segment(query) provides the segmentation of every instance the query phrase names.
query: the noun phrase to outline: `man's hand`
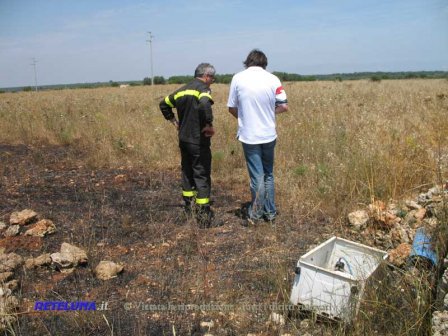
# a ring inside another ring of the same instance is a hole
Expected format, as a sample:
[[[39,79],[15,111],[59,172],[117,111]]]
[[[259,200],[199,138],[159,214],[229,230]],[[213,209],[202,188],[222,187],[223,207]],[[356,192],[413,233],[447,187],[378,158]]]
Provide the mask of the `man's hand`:
[[[200,132],[204,133],[204,136],[208,137],[212,137],[215,133],[213,126],[207,125],[202,129],[202,131]]]
[[[177,120],[175,119],[177,118],[174,118],[169,121],[175,126],[178,131],[179,129],[179,124]]]

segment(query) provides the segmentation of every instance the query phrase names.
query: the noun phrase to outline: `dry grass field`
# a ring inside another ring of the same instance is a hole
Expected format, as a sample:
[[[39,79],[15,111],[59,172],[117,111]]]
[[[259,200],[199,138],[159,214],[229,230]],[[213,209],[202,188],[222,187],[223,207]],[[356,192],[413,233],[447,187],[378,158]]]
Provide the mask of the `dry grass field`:
[[[6,93],[0,95],[0,221],[8,222],[10,212],[30,208],[54,221],[58,229],[54,235],[37,239],[2,239],[0,246],[25,256],[54,252],[64,240],[86,249],[89,256],[89,265],[65,276],[52,269],[38,269],[20,272],[20,291],[21,307],[17,324],[10,328],[9,333],[20,335],[42,334],[121,335],[203,335],[206,331],[200,322],[213,321],[212,335],[294,335],[308,332],[312,335],[429,335],[426,316],[418,315],[428,307],[416,309],[418,299],[401,297],[396,303],[390,302],[395,289],[387,288],[367,305],[357,321],[348,329],[336,324],[321,323],[311,318],[311,325],[301,325],[301,317],[286,315],[286,324],[281,326],[269,323],[270,309],[243,310],[237,307],[288,303],[296,260],[312,246],[336,234],[363,243],[362,236],[350,230],[346,222],[348,213],[375,200],[399,201],[448,180],[448,80],[396,80],[392,81],[297,82],[284,84],[291,111],[278,116],[278,140],[275,165],[276,195],[281,216],[275,226],[243,227],[233,211],[250,198],[247,173],[240,143],[235,139],[236,122],[226,109],[228,85],[213,85],[215,124],[216,133],[212,140],[213,165],[212,201],[217,213],[226,222],[223,227],[199,231],[193,223],[182,221],[177,139],[174,127],[164,120],[158,108],[159,101],[178,86],[112,88]],[[27,310],[37,300],[80,300],[109,301],[110,310],[102,312],[31,313]],[[123,308],[125,302],[155,304],[210,304],[232,305],[233,310],[218,309],[167,311]],[[100,260],[112,260],[125,264],[125,273],[106,283],[95,278],[91,272]]]

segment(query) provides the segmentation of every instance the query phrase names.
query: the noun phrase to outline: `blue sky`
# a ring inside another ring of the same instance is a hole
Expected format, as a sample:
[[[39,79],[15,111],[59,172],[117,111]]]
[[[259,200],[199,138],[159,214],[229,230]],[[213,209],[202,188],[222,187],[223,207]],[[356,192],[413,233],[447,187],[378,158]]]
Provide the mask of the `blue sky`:
[[[154,75],[168,76],[191,74],[198,63],[205,61],[214,64],[218,73],[234,73],[243,69],[242,62],[252,48],[260,48],[268,57],[268,70],[298,73],[303,75],[369,71],[395,71],[448,70],[448,0],[281,0],[273,1],[229,0],[189,1],[169,0],[135,1],[127,0],[0,0],[0,87],[34,85],[33,57],[37,62],[38,85],[79,83],[83,82],[140,80],[150,76],[150,51],[147,31],[153,34],[153,61]]]

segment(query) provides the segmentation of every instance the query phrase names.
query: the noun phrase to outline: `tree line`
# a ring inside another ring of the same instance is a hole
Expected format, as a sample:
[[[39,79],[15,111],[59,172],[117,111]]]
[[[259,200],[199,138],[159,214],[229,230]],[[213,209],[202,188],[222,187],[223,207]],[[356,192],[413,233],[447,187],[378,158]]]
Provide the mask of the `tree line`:
[[[312,81],[336,81],[357,80],[366,79],[377,82],[383,80],[406,79],[425,79],[446,78],[448,81],[448,71],[427,71],[405,72],[367,72],[341,73],[321,75],[302,75],[293,73],[279,72],[272,72],[283,82]],[[151,78],[146,77],[141,81],[116,81],[89,83],[81,83],[61,85],[53,85],[39,86],[37,90],[50,90],[72,88],[90,88],[105,87],[109,86],[114,87],[118,87],[122,84],[126,84],[131,86],[152,85]],[[192,80],[194,76],[184,75],[179,75],[166,78],[162,76],[154,76],[154,85],[173,84],[186,84]],[[230,84],[233,74],[215,74],[215,83]],[[36,88],[29,86],[24,87],[6,88],[0,90],[0,93],[6,92],[25,91],[32,91]]]
[[[293,73],[279,72],[274,71],[273,74],[277,76],[282,82],[309,81],[325,80],[336,81],[353,80],[368,79],[375,81],[394,79],[443,78],[448,79],[448,72],[444,71],[429,71],[407,72],[365,72],[345,73],[341,73],[321,75],[302,75]],[[154,76],[154,84],[185,84],[189,82],[193,79],[193,76],[173,76],[166,79],[162,76]],[[215,83],[229,84],[234,74],[217,74],[215,77]],[[143,81],[143,85],[151,85],[151,79],[147,76]]]

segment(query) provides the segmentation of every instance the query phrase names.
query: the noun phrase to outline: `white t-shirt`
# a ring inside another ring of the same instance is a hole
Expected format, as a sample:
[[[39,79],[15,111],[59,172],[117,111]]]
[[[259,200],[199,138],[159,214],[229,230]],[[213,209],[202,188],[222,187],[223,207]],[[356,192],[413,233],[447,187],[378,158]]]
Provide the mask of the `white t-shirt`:
[[[232,79],[227,106],[238,109],[238,130],[237,137],[241,142],[249,144],[259,144],[271,142],[277,138],[275,120],[275,110],[276,104],[283,104],[287,103],[287,97],[279,79],[274,75],[265,70],[261,67],[253,66],[234,75]]]

